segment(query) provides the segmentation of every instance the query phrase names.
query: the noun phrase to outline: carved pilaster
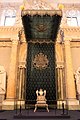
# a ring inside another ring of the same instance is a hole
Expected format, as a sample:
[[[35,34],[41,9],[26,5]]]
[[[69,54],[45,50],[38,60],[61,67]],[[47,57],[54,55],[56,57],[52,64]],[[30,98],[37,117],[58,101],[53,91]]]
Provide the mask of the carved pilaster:
[[[25,99],[25,95],[26,85],[26,69],[25,65],[19,65],[18,70],[18,75],[17,88],[17,96],[16,97],[20,100],[24,100]]]
[[[0,47],[11,47],[11,42],[6,42],[2,41],[4,42],[0,42]]]
[[[64,45],[65,44],[60,44],[60,42],[56,42],[55,48],[56,54],[56,62],[58,62],[59,63],[64,61],[63,51]]]
[[[72,61],[71,54],[70,43],[70,39],[69,38],[65,39],[65,43],[64,41],[65,47],[65,62],[66,72],[65,70],[66,74],[66,97],[69,99],[76,99],[75,85],[73,74],[73,70]]]
[[[56,69],[56,73],[57,77],[56,75],[57,81],[57,99],[62,100],[64,99],[64,94],[65,92],[64,87],[64,62],[57,62],[56,65],[57,63]],[[63,92],[63,91],[64,91],[64,92]]]
[[[11,57],[10,65],[8,78],[7,87],[7,99],[14,99],[15,97],[15,92],[16,88],[15,90],[16,86],[16,82],[17,72],[17,50],[18,44],[18,40],[12,39],[12,44]]]
[[[26,64],[27,50],[27,43],[25,41],[21,41],[23,40],[21,36],[20,40],[21,40],[20,44],[21,42],[20,46],[19,57],[18,72],[18,76],[17,87],[17,98],[20,99],[24,99],[25,97],[25,93],[26,85],[25,87],[26,83]]]
[[[64,89],[65,84],[64,73],[64,57],[63,48],[64,44],[62,42],[62,37],[61,39],[62,35],[61,37],[59,32],[58,42],[57,40],[56,45],[56,71],[57,85],[57,96],[59,100],[61,99],[62,101],[65,97],[65,87]],[[63,93],[63,91],[64,91],[64,92]]]

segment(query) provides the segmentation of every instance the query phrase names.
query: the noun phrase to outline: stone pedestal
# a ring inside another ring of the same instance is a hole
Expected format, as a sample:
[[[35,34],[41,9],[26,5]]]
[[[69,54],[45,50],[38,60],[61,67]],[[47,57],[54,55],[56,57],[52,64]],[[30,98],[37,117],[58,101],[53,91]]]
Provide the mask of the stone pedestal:
[[[14,99],[16,95],[16,85],[17,71],[17,54],[18,46],[17,48],[18,42],[18,40],[12,40],[12,47],[11,56],[11,60],[10,65],[8,78],[7,87],[7,97],[5,98],[10,99]]]
[[[14,110],[15,106],[15,101],[11,99],[7,99],[3,101],[2,104],[2,109],[5,110]]]
[[[5,98],[5,94],[3,93],[1,94],[0,95],[0,110],[2,110],[2,102],[3,102]]]
[[[64,100],[58,100],[57,103],[57,107],[58,109],[62,109],[62,105],[64,102],[64,107],[66,110],[66,101]]]
[[[17,100],[19,101],[13,100],[6,99],[8,100],[4,100],[2,103],[2,109],[5,110],[13,110],[17,108],[18,109],[20,109],[20,104],[21,106],[21,108],[25,108],[25,101],[21,101]]]
[[[69,100],[69,99],[66,100],[62,101],[64,100],[59,101],[61,100],[57,101],[57,107],[58,109],[62,109],[62,105],[64,102],[64,109],[73,110],[79,110],[80,109],[79,100],[74,99],[70,100],[72,99]]]
[[[67,102],[68,110],[76,110],[80,109],[79,102],[79,100],[74,99],[70,100],[72,99],[69,100],[68,98]]]

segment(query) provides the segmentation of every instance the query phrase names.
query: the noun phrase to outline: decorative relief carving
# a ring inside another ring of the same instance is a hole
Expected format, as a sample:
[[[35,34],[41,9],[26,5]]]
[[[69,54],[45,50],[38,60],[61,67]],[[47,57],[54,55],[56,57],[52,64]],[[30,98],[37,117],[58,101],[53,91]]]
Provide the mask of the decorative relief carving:
[[[71,38],[76,39],[80,39],[80,28],[78,27],[63,27],[65,28],[61,28],[64,32],[64,38],[67,37],[73,39]]]
[[[40,24],[36,26],[36,30],[39,32],[43,32],[47,30],[47,26],[42,24]]]
[[[58,42],[58,43],[62,44],[64,41],[64,32],[61,28],[58,32],[56,43]]]
[[[17,67],[22,68],[26,68],[26,62],[19,62],[19,66]]]
[[[79,33],[80,32],[80,28],[78,27],[79,28],[73,27],[66,27],[61,29],[65,32],[78,32]]]
[[[80,41],[80,28],[72,27],[73,28],[69,27],[65,27],[60,29],[63,31],[64,31],[64,36],[63,34],[64,40],[65,41],[69,41],[67,40],[74,42],[72,41],[77,41],[75,42]],[[57,37],[57,42],[60,42],[61,41],[61,37],[60,32],[59,30]],[[76,45],[76,44],[75,43],[75,45]]]
[[[0,47],[11,47],[12,43],[10,42],[0,42]]]
[[[14,27],[10,26],[12,27],[0,27],[0,32],[10,31],[10,32],[14,31],[15,32],[20,30],[22,28],[20,27],[16,27],[12,26]]]
[[[16,39],[12,39],[12,43],[13,45],[17,45],[19,41]]]
[[[3,37],[8,38],[18,38],[18,32],[20,31],[21,27],[16,27],[12,26],[14,27],[0,27],[0,38],[5,38]],[[5,35],[4,36],[4,34],[5,34]]]
[[[62,11],[60,10],[51,10],[53,11],[49,10],[25,10],[23,11],[22,12],[22,16],[29,14],[27,15],[33,15],[31,16],[38,14],[39,15],[43,15],[47,14],[51,16],[52,16],[56,14],[62,16]]]
[[[49,61],[46,54],[45,56],[43,53],[38,53],[40,54],[35,55],[33,62],[33,66],[37,69],[44,69],[48,67]]]
[[[57,62],[56,65],[57,63],[56,68],[56,69],[59,68],[64,68],[64,62]]]
[[[50,10],[57,9],[52,7],[55,5],[50,4],[50,2],[42,0],[29,0],[29,2],[25,2],[26,6],[25,10],[26,8],[27,10],[27,6],[29,6],[29,9],[31,9],[34,10],[32,9],[37,10],[35,9],[40,10]],[[27,5],[27,4],[28,4],[29,5]]]
[[[50,39],[39,39],[41,40],[37,39],[33,39],[33,40],[28,41],[28,43],[35,43],[33,44],[38,43],[42,44],[45,43],[49,44],[52,43],[56,43]]]
[[[66,4],[68,3],[64,4],[64,8],[67,10],[73,10],[71,9],[76,10],[80,10],[80,5],[76,3],[74,4],[75,3],[71,4]]]
[[[26,42],[25,33],[24,34],[24,29],[22,28],[19,32],[18,34],[19,38],[19,39],[21,43]]]

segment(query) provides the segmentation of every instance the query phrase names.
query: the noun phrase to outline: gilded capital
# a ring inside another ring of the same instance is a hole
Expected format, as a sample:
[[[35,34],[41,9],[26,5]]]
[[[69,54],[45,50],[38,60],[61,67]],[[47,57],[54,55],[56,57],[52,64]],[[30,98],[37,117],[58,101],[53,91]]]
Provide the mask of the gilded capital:
[[[72,38],[64,38],[64,43],[65,45],[69,45],[70,47],[70,40],[71,42]]]
[[[57,70],[59,68],[64,68],[64,61],[59,62],[55,63],[57,64],[56,66]]]
[[[25,68],[26,68],[26,62],[20,62],[18,67],[21,69],[22,67],[22,69]]]

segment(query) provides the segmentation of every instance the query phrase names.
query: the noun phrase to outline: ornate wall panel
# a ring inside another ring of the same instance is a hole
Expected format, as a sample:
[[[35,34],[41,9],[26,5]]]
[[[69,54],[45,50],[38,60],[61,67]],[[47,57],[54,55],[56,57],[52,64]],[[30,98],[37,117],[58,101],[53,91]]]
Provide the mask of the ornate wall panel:
[[[80,53],[79,55],[80,51],[80,38],[78,39],[73,38],[70,43],[71,47],[71,52],[72,58],[73,68],[74,74],[76,72],[80,65]],[[78,60],[77,58],[78,56]]]
[[[28,51],[27,66],[27,84],[26,99],[29,100],[36,100],[36,90],[42,88],[43,90],[46,89],[47,93],[47,100],[54,100],[56,99],[56,95],[55,80],[55,48],[53,43],[48,43],[50,44],[45,43],[39,44],[41,43],[28,43]]]
[[[3,47],[0,46],[0,65],[4,66],[4,67],[6,71],[8,76],[10,62],[11,50],[11,48],[7,46]]]

